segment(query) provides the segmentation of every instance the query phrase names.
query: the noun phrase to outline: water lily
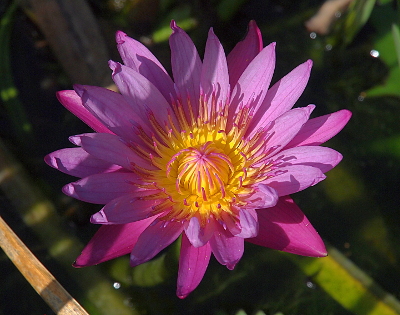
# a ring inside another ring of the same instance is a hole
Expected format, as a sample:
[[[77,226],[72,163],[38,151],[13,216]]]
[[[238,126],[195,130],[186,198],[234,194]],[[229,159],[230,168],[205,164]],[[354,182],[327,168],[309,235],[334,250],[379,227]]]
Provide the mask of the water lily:
[[[106,205],[91,217],[91,223],[102,225],[73,265],[77,267],[93,265],[129,253],[131,265],[136,266],[149,260],[181,236],[177,294],[181,298],[185,297],[200,284],[212,254],[223,265],[232,270],[244,254],[244,241],[296,254],[319,257],[326,255],[326,250],[320,237],[289,195],[316,184],[325,178],[324,174],[338,164],[343,156],[334,150],[320,145],[335,135],[345,126],[351,115],[350,111],[344,110],[310,120],[314,105],[292,109],[308,82],[312,64],[310,60],[300,65],[269,88],[275,65],[275,42],[263,48],[260,31],[254,22],[250,22],[249,31],[244,40],[238,43],[227,57],[220,42],[211,28],[208,35],[203,62],[188,35],[172,21],[170,42],[173,80],[157,59],[144,45],[121,32],[117,32],[116,39],[123,64],[111,60],[112,77],[121,93],[114,92],[100,87],[76,85],[73,90],[58,92],[60,102],[96,132],[70,136],[70,141],[77,147],[58,150],[48,155],[45,160],[50,166],[80,179],[65,186],[62,192],[81,201]]]

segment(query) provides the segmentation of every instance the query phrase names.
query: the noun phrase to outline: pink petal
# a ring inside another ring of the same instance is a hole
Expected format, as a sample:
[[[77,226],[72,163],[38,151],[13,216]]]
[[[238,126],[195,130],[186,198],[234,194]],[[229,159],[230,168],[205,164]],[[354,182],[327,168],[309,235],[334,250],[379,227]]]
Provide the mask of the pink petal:
[[[69,196],[86,202],[98,204],[105,204],[116,198],[129,193],[142,191],[145,189],[138,188],[134,183],[141,183],[141,180],[133,173],[126,173],[118,172],[116,173],[104,173],[92,175],[64,186],[63,192]]]
[[[328,172],[330,170],[338,164],[342,159],[342,155],[338,152],[330,148],[318,146],[301,146],[281,151],[273,158],[276,162],[273,164],[280,163],[279,167],[290,165],[306,165],[318,168],[324,173]]]
[[[171,107],[159,90],[149,80],[139,73],[128,67],[112,61],[109,61],[109,65],[113,72],[112,76],[121,93],[134,111],[136,115],[139,115],[141,121],[148,122],[142,125],[143,128],[149,125],[149,120],[150,116],[154,116],[159,124],[163,127],[168,120],[169,115],[176,124],[176,120]]]
[[[249,64],[258,54],[263,48],[262,36],[260,31],[256,24],[256,22],[252,20],[249,24],[249,29],[245,39],[236,44],[236,45],[227,57],[228,68],[229,68],[230,85],[232,89],[236,84],[242,74]]]
[[[292,108],[305,89],[310,75],[312,65],[312,61],[308,59],[308,61],[300,65],[294,69],[288,74],[272,86],[268,91],[261,105],[252,120],[247,134],[253,134],[259,127],[267,125],[270,122],[274,120]]]
[[[100,87],[76,85],[74,87],[76,91],[82,99],[83,104],[90,112],[96,118],[111,131],[127,141],[142,142],[135,131],[133,127],[138,125],[145,126],[148,124],[148,120],[144,121],[139,118],[134,111],[121,94]]]
[[[63,106],[80,119],[95,131],[98,132],[109,133],[113,133],[105,126],[86,109],[83,105],[80,97],[76,93],[75,91],[71,90],[65,90],[63,91],[58,91],[56,94],[58,99]]]
[[[128,170],[132,170],[134,164],[136,164],[141,167],[149,169],[157,169],[147,161],[140,157],[118,137],[114,135],[102,133],[98,133],[96,134],[88,134],[80,136],[83,149],[93,156],[108,162],[119,165],[123,167]]]
[[[258,233],[259,226],[258,224],[257,213],[254,209],[250,209],[242,210],[243,209],[239,210],[239,216],[241,228],[241,232],[239,234],[235,235],[236,237],[245,238],[255,237]]]
[[[81,254],[73,264],[74,267],[82,267],[94,265],[130,253],[137,241],[141,233],[153,222],[156,217],[150,217],[152,218],[145,219],[141,221],[118,225],[107,225],[101,226],[97,232],[83,250]]]
[[[201,247],[194,247],[187,238],[184,232],[182,236],[181,250],[180,254],[178,275],[177,288],[177,296],[182,299],[186,297],[190,293],[198,286],[203,277],[208,266],[211,254],[211,246],[207,243]]]
[[[351,117],[351,112],[347,110],[341,110],[330,114],[311,119],[304,125],[296,136],[287,144],[287,148],[305,145],[317,145],[321,144],[325,142],[334,136],[343,129]]]
[[[216,101],[218,105],[224,105],[226,104],[229,91],[229,78],[226,57],[222,46],[212,29],[210,29],[206,45],[201,76],[201,85],[202,91],[205,95],[207,100],[211,97],[213,92],[216,92]]]
[[[152,216],[153,207],[161,202],[160,200],[147,200],[142,197],[157,193],[159,191],[153,190],[141,190],[143,191],[132,192],[116,198],[109,202],[98,212],[92,215],[90,222],[96,224],[124,224],[142,220]]]
[[[189,100],[196,118],[198,114],[198,102],[200,98],[200,81],[202,69],[202,64],[196,48],[189,36],[180,28],[176,25],[175,21],[171,21],[171,28],[173,32],[169,40],[171,51],[171,61],[172,71],[177,90],[187,117],[189,117]]]
[[[246,239],[246,241],[259,245],[295,254],[316,257],[322,257],[328,255],[321,238],[298,207],[288,195],[280,198],[278,204],[274,207],[257,211],[260,228],[258,235],[254,238]]]
[[[201,227],[201,226],[197,217],[192,217],[189,222],[185,229],[185,233],[191,243],[194,247],[200,247],[205,245],[213,235],[216,228],[216,224],[217,224],[213,218],[210,218],[205,227]]]
[[[271,81],[275,65],[275,43],[272,43],[263,49],[250,63],[244,71],[232,91],[231,100],[231,104],[229,109],[231,113],[236,112],[240,105],[249,106],[255,111],[259,108],[267,93],[269,85]]]
[[[63,172],[72,176],[80,177],[84,177],[95,174],[100,173],[104,173],[116,171],[121,169],[121,167],[117,165],[96,158],[87,153],[86,151],[79,147],[80,148],[67,148],[56,151],[49,154],[44,158],[45,162],[50,166],[55,168],[62,172]]]
[[[311,166],[299,165],[291,165],[293,166],[280,167],[276,170],[270,173],[274,176],[263,181],[262,184],[265,184],[273,188],[277,191],[279,196],[283,196],[291,194],[305,189],[318,183],[327,177],[322,173],[320,169]]]
[[[133,267],[143,263],[151,259],[156,255],[162,250],[176,240],[183,231],[184,225],[180,222],[157,220],[142,233],[131,254],[130,259],[131,266]]]
[[[170,76],[155,56],[141,43],[127,36],[124,32],[118,31],[116,35],[117,48],[125,65],[133,69],[138,72],[154,84],[168,102],[171,98],[176,99],[176,94],[174,88],[174,84]]]
[[[220,264],[226,265],[228,269],[232,270],[235,266],[242,256],[244,251],[244,239],[240,237],[235,237],[229,232],[223,229],[222,226],[218,226],[218,231],[214,232],[214,237],[211,238],[209,242],[211,246],[212,251],[214,255]]]

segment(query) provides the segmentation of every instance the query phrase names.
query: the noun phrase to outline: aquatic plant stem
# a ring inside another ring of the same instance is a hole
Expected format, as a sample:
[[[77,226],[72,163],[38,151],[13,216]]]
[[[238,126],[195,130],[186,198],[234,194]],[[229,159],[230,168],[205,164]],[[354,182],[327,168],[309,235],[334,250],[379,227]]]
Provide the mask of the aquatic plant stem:
[[[63,287],[23,243],[14,232],[0,216],[0,246],[25,278],[32,286],[35,290],[51,308],[57,315],[67,315],[71,314],[81,315],[88,314],[83,308]]]

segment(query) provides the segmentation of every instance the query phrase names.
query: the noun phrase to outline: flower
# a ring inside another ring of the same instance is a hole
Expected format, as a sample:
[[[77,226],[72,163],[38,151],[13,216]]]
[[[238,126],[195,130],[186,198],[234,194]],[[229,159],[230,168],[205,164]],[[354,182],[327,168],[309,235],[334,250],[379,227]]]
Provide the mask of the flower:
[[[226,57],[220,42],[210,29],[202,62],[190,37],[172,21],[171,26],[173,31],[170,40],[173,81],[158,60],[144,45],[119,31],[115,37],[124,65],[113,61],[109,62],[113,79],[119,90],[120,94],[100,87],[75,85],[73,91],[60,91],[57,97],[63,105],[97,132],[70,136],[70,141],[78,147],[58,150],[48,155],[45,160],[51,167],[82,179],[64,186],[63,193],[80,200],[105,206],[91,217],[91,222],[102,225],[73,265],[77,267],[93,265],[129,253],[131,265],[136,266],[149,260],[182,235],[178,276],[177,295],[183,299],[201,282],[212,253],[221,264],[232,270],[243,255],[245,241],[296,254],[319,257],[326,255],[326,250],[320,237],[289,195],[316,184],[325,178],[324,174],[338,164],[342,157],[340,153],[319,145],[337,134],[350,119],[351,112],[344,110],[316,118],[308,119],[315,105],[292,109],[307,84],[312,64],[310,60],[300,65],[269,88],[275,65],[275,42],[263,48],[260,31],[254,22],[250,22],[248,35]]]

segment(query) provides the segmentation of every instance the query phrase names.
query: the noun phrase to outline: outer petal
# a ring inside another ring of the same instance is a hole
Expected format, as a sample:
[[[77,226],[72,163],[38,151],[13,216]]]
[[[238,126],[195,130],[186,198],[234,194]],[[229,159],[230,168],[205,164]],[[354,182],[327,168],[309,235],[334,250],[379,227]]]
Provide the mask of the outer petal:
[[[96,134],[88,134],[81,136],[81,142],[83,149],[93,156],[108,162],[122,166],[126,169],[131,170],[134,164],[136,164],[142,167],[149,169],[155,169],[155,167],[145,160],[140,157],[130,148],[126,144],[122,142],[120,138],[114,135],[107,134],[103,133],[98,133]]]
[[[202,279],[208,266],[211,254],[211,246],[207,243],[201,247],[194,247],[190,242],[184,232],[182,236],[181,250],[180,254],[178,275],[177,288],[177,296],[180,298],[184,298],[191,292],[196,288]]]
[[[266,47],[255,57],[244,71],[240,77],[232,92],[231,99],[230,112],[235,112],[239,109],[239,105],[243,104],[244,106],[248,105],[255,111],[259,108],[267,93],[269,85],[271,81],[275,66],[275,43],[272,43]]]
[[[342,155],[338,152],[330,148],[318,146],[301,146],[281,151],[274,157],[275,163],[275,166],[278,162],[280,167],[292,165],[306,165],[318,168],[324,173],[328,172],[330,170],[338,164],[342,160]]]
[[[218,226],[218,230],[214,233],[214,237],[211,238],[209,242],[210,242],[211,248],[214,255],[220,264],[226,265],[228,269],[232,270],[235,266],[242,256],[244,251],[244,239],[240,237],[235,237],[229,232],[223,229],[222,226]]]
[[[160,203],[160,200],[148,200],[141,198],[158,192],[154,190],[144,190],[137,192],[133,192],[119,197],[106,204],[101,210],[93,215],[92,216],[90,222],[96,224],[124,224],[145,219],[152,216],[152,207]]]
[[[274,176],[263,181],[262,184],[265,184],[273,188],[277,191],[279,196],[283,196],[291,194],[305,189],[316,184],[327,177],[322,173],[320,169],[311,166],[299,165],[293,165],[291,166],[281,167],[276,170]]]
[[[263,48],[263,45],[261,33],[257,26],[255,21],[250,21],[249,25],[249,29],[247,34],[244,40],[236,44],[236,45],[227,57],[227,60],[229,71],[230,86],[233,88],[242,74],[249,64],[258,54]]]
[[[278,204],[274,207],[257,211],[260,228],[258,235],[254,238],[246,239],[248,241],[255,244],[300,255],[319,257],[327,256],[327,253],[323,241],[299,208],[288,195],[280,198]]]
[[[134,183],[141,183],[140,179],[138,179],[137,175],[130,173],[116,172],[118,173],[104,173],[92,175],[64,186],[63,191],[66,194],[74,198],[87,202],[98,204],[105,204],[116,198],[117,198],[129,193],[143,191],[143,189],[138,188]]]
[[[65,91],[60,91],[56,93],[58,99],[63,106],[80,119],[95,131],[98,132],[109,133],[113,133],[105,126],[86,109],[83,105],[80,97],[76,93],[75,91],[71,90],[63,90]]]
[[[176,87],[187,115],[189,115],[188,106],[188,100],[190,100],[193,111],[196,117],[198,113],[198,102],[200,95],[200,81],[202,68],[202,64],[196,48],[189,36],[180,28],[176,25],[175,21],[171,21],[171,28],[173,32],[169,40],[171,51],[171,61],[172,71]]]
[[[229,78],[226,58],[225,53],[221,44],[217,37],[214,33],[212,29],[210,29],[204,55],[201,77],[201,85],[202,91],[206,96],[208,100],[214,91],[216,94],[216,100],[218,105],[225,105],[229,94]]]
[[[149,260],[159,253],[162,250],[176,240],[183,231],[184,225],[180,222],[164,221],[160,220],[156,221],[150,226],[142,233],[131,254],[130,258],[131,258],[130,262],[132,267],[136,266],[145,262]]]
[[[249,128],[247,134],[253,134],[260,126],[264,126],[292,108],[305,89],[310,75],[312,65],[312,61],[308,59],[308,61],[300,65],[294,69],[288,74],[272,86],[268,91],[259,109],[254,115]]]
[[[74,263],[74,267],[82,267],[95,265],[108,260],[130,253],[137,241],[141,233],[153,222],[156,217],[152,217],[139,221],[126,224],[101,226],[97,232],[83,250],[81,254]]]
[[[287,144],[287,148],[304,145],[317,145],[321,144],[325,142],[340,132],[347,123],[351,117],[351,112],[347,110],[341,110],[334,113],[326,115],[311,119],[304,125],[296,136]]]
[[[119,166],[94,157],[81,148],[67,148],[56,151],[49,154],[44,158],[45,162],[50,166],[55,168],[62,172],[63,172],[72,176],[80,177],[84,177],[95,174],[100,173],[104,173],[116,171],[122,168]]]
[[[143,127],[150,124],[148,122],[150,116],[154,116],[159,124],[164,126],[164,122],[168,122],[168,116],[171,116],[174,122],[176,121],[175,116],[173,115],[171,106],[157,88],[149,80],[139,73],[128,67],[112,61],[109,61],[109,65],[113,72],[112,76],[121,93],[141,120],[147,122]]]
[[[135,70],[152,82],[162,94],[167,101],[170,101],[171,97],[176,100],[176,94],[174,88],[174,84],[170,76],[155,56],[141,43],[127,36],[124,32],[118,31],[116,35],[117,48],[125,65]]]

